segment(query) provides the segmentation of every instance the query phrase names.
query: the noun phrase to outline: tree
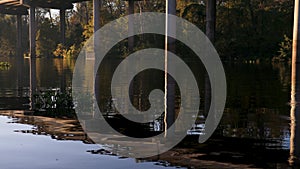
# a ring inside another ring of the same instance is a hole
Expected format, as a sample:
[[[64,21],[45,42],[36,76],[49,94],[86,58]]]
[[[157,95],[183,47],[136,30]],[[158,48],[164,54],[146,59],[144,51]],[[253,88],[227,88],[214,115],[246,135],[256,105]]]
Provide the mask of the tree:
[[[16,20],[14,16],[0,14],[0,54],[2,56],[11,56],[15,55],[16,45],[16,31],[15,24]]]
[[[39,28],[37,32],[37,41],[36,46],[37,56],[49,57],[53,56],[53,52],[56,48],[57,43],[58,45],[59,40],[59,36],[56,35],[59,35],[59,28],[57,25],[53,25],[50,20],[49,18],[43,18],[43,20],[40,24]]]

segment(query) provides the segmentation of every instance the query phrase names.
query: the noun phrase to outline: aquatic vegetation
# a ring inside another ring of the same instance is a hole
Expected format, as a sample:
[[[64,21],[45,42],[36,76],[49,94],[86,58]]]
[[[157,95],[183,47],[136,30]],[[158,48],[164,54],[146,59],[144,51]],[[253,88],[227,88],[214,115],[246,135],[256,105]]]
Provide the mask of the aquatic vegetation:
[[[62,91],[59,89],[47,89],[49,90],[38,91],[40,92],[34,95],[35,111],[35,115],[41,115],[55,117],[60,117],[64,116],[69,117],[76,117],[74,110],[74,106],[71,93],[71,89],[65,90],[66,91]]]

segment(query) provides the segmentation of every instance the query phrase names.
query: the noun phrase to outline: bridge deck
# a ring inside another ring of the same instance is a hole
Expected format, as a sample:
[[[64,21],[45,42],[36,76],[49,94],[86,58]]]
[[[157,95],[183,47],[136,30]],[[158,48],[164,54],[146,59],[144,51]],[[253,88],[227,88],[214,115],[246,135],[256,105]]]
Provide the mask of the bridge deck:
[[[0,13],[5,14],[16,15],[20,14],[21,15],[27,15],[28,13],[27,9],[29,9],[26,6],[22,5],[20,1],[18,0],[0,0]]]
[[[31,6],[44,8],[59,9],[72,9],[73,7],[73,3],[83,2],[84,1],[89,1],[87,0],[42,0],[0,0],[0,13],[5,14],[16,15],[20,14],[21,15],[27,15],[28,13],[28,8]]]

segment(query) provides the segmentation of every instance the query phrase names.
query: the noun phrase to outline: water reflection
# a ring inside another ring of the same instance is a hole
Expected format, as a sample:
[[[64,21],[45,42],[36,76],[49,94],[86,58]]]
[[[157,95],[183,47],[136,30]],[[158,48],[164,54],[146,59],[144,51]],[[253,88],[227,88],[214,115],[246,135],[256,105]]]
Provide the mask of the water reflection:
[[[186,159],[231,162],[243,163],[245,161],[252,164],[256,160],[259,164],[272,163],[271,166],[287,162],[289,147],[291,152],[290,161],[292,165],[299,155],[298,137],[300,129],[298,129],[297,122],[299,109],[296,103],[299,98],[296,91],[300,90],[295,88],[295,80],[292,81],[291,108],[287,103],[289,102],[290,92],[288,87],[290,74],[289,66],[280,64],[226,64],[225,68],[228,81],[228,100],[222,121],[216,133],[217,139],[213,138],[211,142],[206,145],[201,145],[193,147],[195,143],[187,142],[183,143],[187,146],[184,147]],[[5,61],[9,61],[13,66],[8,70],[0,71],[0,109],[13,109],[17,106],[27,110],[29,108],[23,104],[28,104],[28,99],[30,95],[30,79],[28,75],[30,74],[29,67],[31,63],[30,59],[25,59],[22,69],[15,65],[20,65],[15,58],[1,58]],[[82,130],[77,121],[68,119],[59,119],[42,116],[22,116],[16,114],[5,114],[13,118],[15,123],[29,124],[36,127],[22,130],[16,130],[17,134],[25,133],[25,135],[46,135],[58,140],[79,140],[84,143],[93,143]],[[35,63],[36,65],[36,87],[38,90],[50,88],[59,88],[62,86],[70,86],[75,60],[37,58]],[[99,105],[104,111],[108,121],[115,124],[117,128],[126,133],[142,137],[150,133],[156,134],[164,131],[164,125],[163,118],[158,118],[152,122],[140,128],[134,125],[130,126],[124,125],[118,116],[112,101],[115,98],[111,98],[109,94],[109,83],[102,83],[103,89],[100,98]],[[150,74],[141,74],[138,80],[136,79],[130,100],[138,109],[145,109],[149,106],[146,98],[147,92],[152,90],[153,86],[149,85],[155,78],[157,87],[163,86],[163,81],[157,80],[160,75]],[[203,133],[203,124],[206,118],[201,115],[202,110],[197,118],[197,122],[188,133],[190,135],[198,135]],[[108,81],[108,79],[113,73],[113,68],[117,61],[109,61],[112,63],[103,65],[103,76],[100,77],[102,81]],[[94,147],[89,149],[89,154],[109,154],[109,152],[103,151],[104,147]],[[198,66],[191,64],[194,68],[200,77],[199,83],[203,82],[202,71]],[[97,118],[97,115],[93,114],[92,108],[88,107],[85,114],[92,118]],[[126,105],[130,101],[126,98],[122,104],[124,112],[129,111]],[[179,96],[176,100],[181,102],[186,105],[194,100],[180,100]],[[277,158],[273,159],[267,158],[273,154],[278,154]],[[92,82],[82,81],[87,86],[92,84]],[[113,138],[117,146],[118,141],[127,141]],[[125,91],[122,87],[115,90]],[[201,99],[201,106],[203,106],[203,99]],[[116,146],[111,148],[125,148]],[[200,153],[191,155],[191,148],[193,153]],[[23,96],[24,101],[18,97]],[[21,78],[15,79],[11,77],[19,77]],[[200,90],[203,90],[203,86],[200,86]],[[178,160],[183,159],[181,155]],[[107,143],[112,143],[110,139]],[[248,150],[251,154],[246,154]],[[162,155],[159,159],[163,159]],[[255,159],[252,161],[248,159]]]
[[[33,57],[29,59],[30,64],[29,65],[29,69],[30,69],[29,74],[30,84],[29,82],[30,89],[29,91],[30,95],[29,93],[30,103],[30,109],[33,110],[35,109],[34,95],[36,94],[36,88],[37,90],[36,81],[36,59],[37,58]]]
[[[74,69],[75,60],[71,59],[51,58],[29,58],[21,59],[17,57],[10,58],[6,57],[1,57],[0,60],[1,61],[10,63],[11,67],[6,70],[0,70],[0,109],[28,109],[31,100],[29,100],[35,91],[43,90],[51,88],[59,88],[63,90],[67,87],[71,86],[73,67]]]
[[[90,169],[107,168],[136,168],[153,169],[166,168],[164,167],[155,165],[153,162],[141,163],[133,159],[124,159],[106,154],[101,155],[99,154],[95,155],[90,152],[93,150],[101,150],[101,146],[93,144],[85,144],[79,141],[71,141],[71,139],[64,140],[67,136],[61,136],[65,138],[59,141],[54,141],[50,136],[38,135],[40,133],[33,133],[36,135],[32,135],[23,132],[33,130],[39,131],[40,130],[48,130],[47,127],[55,130],[58,134],[61,133],[61,127],[65,127],[70,128],[70,122],[65,122],[64,126],[59,126],[62,122],[56,122],[57,119],[42,119],[44,120],[38,119],[33,120],[27,119],[29,122],[23,119],[25,124],[34,122],[36,126],[20,124],[18,123],[10,123],[12,120],[17,121],[17,119],[22,119],[20,112],[1,112],[1,114],[8,115],[15,118],[9,119],[6,117],[0,116],[0,138],[6,141],[1,141],[0,144],[1,153],[0,155],[1,159],[0,163],[2,168],[17,169],[23,168],[38,169],[54,168],[67,169],[81,169],[86,168]],[[72,140],[76,140],[79,137],[74,136]],[[167,167],[171,169],[176,167]],[[43,129],[36,129],[39,128],[43,127]],[[18,131],[24,131],[21,133]]]

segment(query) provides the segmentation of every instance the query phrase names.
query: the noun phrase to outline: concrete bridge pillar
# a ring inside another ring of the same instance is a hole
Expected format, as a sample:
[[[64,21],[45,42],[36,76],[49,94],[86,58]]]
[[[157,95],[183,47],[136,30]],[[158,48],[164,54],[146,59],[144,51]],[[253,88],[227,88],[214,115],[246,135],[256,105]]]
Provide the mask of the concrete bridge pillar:
[[[36,92],[36,19],[35,14],[36,16],[35,10],[36,10],[35,6],[30,6],[29,11],[29,32],[30,50],[30,105],[32,110],[35,109],[35,103],[34,96]]]
[[[129,34],[133,34],[134,30],[134,22],[133,17],[129,17],[128,24],[128,32]],[[128,13],[129,15],[134,14],[134,0],[128,0]],[[129,51],[132,51],[134,47],[134,37],[129,37],[128,40],[128,47]]]
[[[167,133],[167,129],[174,123],[175,119],[175,85],[176,83],[174,79],[170,78],[168,78],[168,71],[172,72],[175,69],[173,65],[169,62],[168,57],[168,51],[173,53],[176,54],[175,43],[175,39],[167,37],[170,35],[176,36],[176,20],[171,19],[173,18],[168,17],[168,15],[176,15],[176,0],[167,0],[166,3],[166,33],[165,46],[166,50],[165,57],[165,120],[164,118],[165,124],[165,136],[169,136],[173,134],[175,132],[173,131],[168,130],[169,132]]]
[[[19,14],[17,16],[17,45],[16,52],[17,62],[17,66],[18,70],[17,70],[18,88],[18,96],[21,97],[22,97],[23,91],[24,90],[22,90],[24,86],[23,85],[23,65],[24,61],[23,56],[22,39],[22,26],[23,28],[22,21],[22,16],[23,15]]]
[[[94,28],[94,32],[96,32],[99,28],[100,30],[100,6],[101,0],[93,0],[93,16]]]
[[[16,51],[17,49],[16,53],[17,57],[19,57],[23,54],[22,45],[22,16],[23,15],[19,14],[17,16],[17,46]]]
[[[214,44],[215,38],[215,32],[216,14],[216,0],[207,0],[206,3],[206,35],[211,42],[212,43]],[[204,100],[204,115],[207,116],[210,108],[211,102],[211,87],[210,80],[207,73],[205,73],[204,81],[205,79]]]
[[[94,29],[94,33],[98,30],[100,29],[100,8],[101,0],[93,0],[93,15]],[[96,72],[96,76],[94,80],[95,80],[94,83],[95,84],[94,87],[95,96],[98,102],[100,99],[100,92],[99,88],[100,82],[100,76],[97,72],[98,68],[94,67],[94,72]],[[96,47],[98,43],[99,43],[97,38],[94,38],[94,53],[95,57],[97,56],[97,52]],[[97,104],[97,101],[96,103],[93,104]]]
[[[300,31],[299,33],[300,25],[300,20],[299,13],[300,5],[299,0],[295,0],[294,13],[294,22],[293,39],[292,60],[292,65],[291,86],[291,110],[290,114],[291,118],[291,126],[290,147],[290,157],[289,161],[292,166],[299,166],[300,162],[299,157],[300,159],[300,103],[300,52]]]
[[[214,43],[215,39],[215,31],[216,15],[216,0],[207,0],[206,3],[206,34],[208,38],[209,38],[212,43]]]
[[[66,38],[65,34],[66,30],[66,17],[65,15],[66,9],[62,8],[61,10],[60,8],[60,32],[61,36],[60,39],[61,37],[60,43],[64,45],[65,47],[66,43]],[[60,88],[62,92],[65,92],[66,88],[66,82],[64,68],[64,59],[61,59],[62,69],[61,88],[60,86]]]
[[[29,11],[29,33],[30,49],[30,57],[36,57],[36,24],[35,9],[37,9],[33,6],[30,6]]]

